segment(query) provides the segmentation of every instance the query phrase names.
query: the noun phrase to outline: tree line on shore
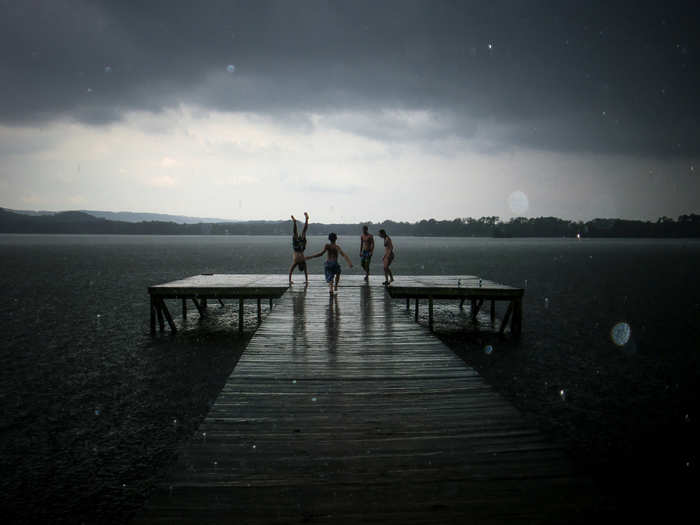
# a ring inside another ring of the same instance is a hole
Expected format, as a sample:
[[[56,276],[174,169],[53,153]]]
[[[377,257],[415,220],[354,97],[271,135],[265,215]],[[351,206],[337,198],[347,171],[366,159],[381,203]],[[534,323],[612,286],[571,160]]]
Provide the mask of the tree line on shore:
[[[676,220],[666,217],[661,217],[655,221],[616,219],[595,219],[588,221],[574,221],[551,217],[526,218],[518,217],[503,221],[497,216],[482,217],[478,219],[469,217],[450,220],[423,220],[413,223],[386,220],[380,223],[329,224],[314,222],[309,224],[308,235],[327,235],[331,230],[340,235],[358,235],[362,225],[367,224],[374,233],[383,227],[390,235],[407,236],[505,237],[574,237],[578,235],[592,237],[700,237],[700,214],[680,215]],[[0,233],[66,233],[89,234],[149,234],[172,235],[291,235],[291,220],[273,221],[253,221],[187,224],[159,221],[125,222],[95,217],[83,212],[68,211],[47,215],[33,216],[16,213],[0,208]]]

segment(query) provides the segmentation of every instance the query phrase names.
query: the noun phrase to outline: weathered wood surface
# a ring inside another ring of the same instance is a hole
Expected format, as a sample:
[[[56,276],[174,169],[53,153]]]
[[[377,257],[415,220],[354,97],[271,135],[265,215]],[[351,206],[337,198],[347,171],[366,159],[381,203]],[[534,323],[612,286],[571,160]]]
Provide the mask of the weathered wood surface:
[[[511,332],[517,337],[522,333],[522,298],[524,294],[524,289],[506,285],[471,275],[452,275],[450,276],[403,276],[388,287],[388,291],[392,298],[406,299],[407,309],[410,299],[415,299],[415,320],[418,320],[419,299],[428,300],[429,316],[429,329],[433,329],[433,301],[460,299],[460,309],[466,300],[470,300],[472,319],[476,320],[478,312],[485,300],[491,300],[491,308],[490,313],[492,322],[495,318],[495,301],[510,301],[499,332],[503,333],[511,318]]]
[[[495,298],[502,299],[522,297],[524,290],[471,275],[453,275],[451,276],[400,276],[389,288],[391,296],[395,298],[428,298],[439,299],[462,298]]]
[[[288,277],[283,275],[247,274],[202,274],[162,284],[148,287],[149,295],[170,298],[175,298],[196,296],[211,298],[229,298],[248,297],[252,298],[265,297],[280,297],[288,287]]]
[[[426,329],[414,323],[401,304],[393,304],[383,286],[361,286],[359,279],[342,278],[339,296],[330,299],[325,285],[317,278],[307,287],[296,284],[287,292],[258,329],[195,436],[180,453],[176,464],[137,518],[135,523],[466,523],[563,523],[581,521],[596,503],[590,481],[574,472],[563,451],[547,440],[527,420]]]

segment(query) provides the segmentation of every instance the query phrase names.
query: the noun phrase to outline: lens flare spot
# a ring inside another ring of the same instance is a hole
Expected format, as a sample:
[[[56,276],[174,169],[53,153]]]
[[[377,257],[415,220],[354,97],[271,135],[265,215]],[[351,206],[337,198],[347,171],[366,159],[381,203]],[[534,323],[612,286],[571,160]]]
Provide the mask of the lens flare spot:
[[[520,190],[516,190],[509,195],[507,201],[509,208],[512,213],[517,215],[521,215],[525,213],[529,210],[529,200],[526,194]]]
[[[618,346],[623,346],[628,343],[631,335],[631,328],[629,324],[625,322],[617,322],[612,328],[610,332],[611,340]]]

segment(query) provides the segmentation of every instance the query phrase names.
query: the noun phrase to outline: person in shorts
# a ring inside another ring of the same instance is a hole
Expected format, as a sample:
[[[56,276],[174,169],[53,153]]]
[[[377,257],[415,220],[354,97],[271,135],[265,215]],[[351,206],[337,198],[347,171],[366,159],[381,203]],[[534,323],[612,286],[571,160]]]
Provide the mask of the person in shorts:
[[[368,282],[370,271],[370,264],[374,248],[374,240],[373,235],[368,232],[368,226],[364,224],[361,236],[361,249],[360,251],[361,265],[365,272],[364,280]]]
[[[324,265],[325,280],[329,285],[329,292],[332,296],[338,289],[338,285],[342,271],[338,261],[338,254],[343,256],[351,268],[354,266],[348,256],[344,253],[341,247],[336,242],[338,236],[334,233],[330,233],[328,237],[330,242],[325,245],[322,251],[310,256],[306,257],[306,260],[321,256],[327,252],[327,259]]]

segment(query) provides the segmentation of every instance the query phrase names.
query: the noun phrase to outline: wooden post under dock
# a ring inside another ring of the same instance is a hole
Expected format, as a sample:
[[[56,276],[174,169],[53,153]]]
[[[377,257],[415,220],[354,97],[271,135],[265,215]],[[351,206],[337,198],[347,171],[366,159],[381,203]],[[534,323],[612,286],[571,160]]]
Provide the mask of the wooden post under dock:
[[[182,299],[183,322],[187,315],[186,300],[191,300],[202,317],[207,315],[207,299],[215,299],[223,306],[223,299],[238,299],[238,329],[244,331],[244,299],[256,299],[258,325],[262,320],[261,300],[268,297],[271,310],[274,299],[281,297],[289,287],[287,277],[283,275],[252,275],[204,274],[148,288],[151,299],[151,333],[156,333],[156,317],[162,333],[166,322],[173,333],[178,331],[164,299]],[[509,325],[512,334],[517,337],[522,333],[522,298],[525,290],[482,279],[475,276],[401,276],[394,285],[386,287],[391,298],[406,298],[406,310],[410,309],[411,298],[415,301],[414,321],[418,322],[420,299],[428,300],[428,326],[432,330],[434,326],[434,312],[433,305],[435,300],[460,301],[460,307],[468,300],[471,306],[471,318],[476,321],[479,312],[485,301],[490,301],[490,318],[493,324],[496,318],[496,300],[509,303],[499,329],[502,334]],[[347,282],[358,276],[344,276],[343,280]]]
[[[281,297],[288,288],[288,282],[283,276],[252,274],[248,275],[204,274],[160,285],[152,286],[148,289],[151,299],[151,320],[150,327],[152,335],[156,332],[155,317],[159,320],[161,333],[164,329],[163,315],[165,316],[172,333],[178,331],[165,302],[166,299],[182,299],[182,306],[183,322],[187,315],[186,301],[191,300],[202,317],[207,316],[207,299],[214,299],[224,306],[223,299],[238,299],[238,328],[242,333],[244,326],[244,299],[256,299],[258,312],[257,318],[260,323],[262,319],[261,299],[268,298],[272,309],[273,299]]]
[[[364,284],[359,276],[342,276],[338,295],[330,298],[323,278],[315,275],[308,287],[296,284],[283,293],[254,334],[199,429],[182,446],[168,475],[160,482],[133,523],[302,523],[353,524],[363,522],[395,524],[474,523],[578,523],[591,509],[602,510],[592,481],[574,469],[567,455],[428,330],[401,307],[394,308],[392,288]],[[433,285],[427,309],[445,287]],[[397,291],[403,290],[404,278],[396,278]],[[152,311],[153,323],[163,308]],[[510,315],[519,316],[519,302]],[[503,299],[513,305],[517,295]],[[151,296],[159,300],[160,289]]]

